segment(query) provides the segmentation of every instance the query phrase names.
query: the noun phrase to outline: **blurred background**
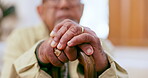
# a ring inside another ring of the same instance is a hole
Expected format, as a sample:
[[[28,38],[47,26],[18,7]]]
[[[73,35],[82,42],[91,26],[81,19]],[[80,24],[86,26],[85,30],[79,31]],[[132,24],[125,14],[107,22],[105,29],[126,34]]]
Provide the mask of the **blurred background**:
[[[112,50],[111,54],[119,64],[127,70],[129,74],[129,78],[147,78],[148,74],[145,73],[148,72],[148,61],[147,63],[148,57],[148,4],[148,0],[86,0],[88,1],[83,1],[85,5],[84,12],[84,13],[81,20],[81,25],[90,27],[90,28],[96,32],[99,37],[104,39],[108,39],[109,49]],[[4,53],[5,45],[5,41],[10,33],[15,29],[20,27],[35,26],[41,23],[41,21],[38,15],[36,10],[36,6],[40,4],[41,0],[0,0],[0,70],[1,70],[3,62],[2,63],[2,58]]]

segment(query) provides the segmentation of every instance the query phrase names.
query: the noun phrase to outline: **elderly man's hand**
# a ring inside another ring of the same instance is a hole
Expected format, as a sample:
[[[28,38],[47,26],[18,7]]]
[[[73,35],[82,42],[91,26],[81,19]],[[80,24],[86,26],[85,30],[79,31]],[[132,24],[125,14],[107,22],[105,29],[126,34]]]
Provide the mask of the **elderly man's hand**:
[[[46,63],[50,63],[55,66],[58,67],[62,66],[63,64],[69,61],[73,61],[77,59],[77,49],[74,47],[73,47],[65,46],[67,47],[63,50],[59,50],[50,46],[52,40],[51,36],[50,38],[46,40],[39,46],[37,54],[39,59],[40,59],[41,62]],[[61,53],[56,55],[55,51],[56,52],[60,52]]]
[[[54,28],[50,35],[53,39],[51,43],[52,48],[53,47],[56,47],[61,50],[64,50],[67,46],[71,47],[75,47],[76,46],[83,50],[83,52],[84,52],[88,55],[92,55],[94,59],[95,63],[95,67],[97,72],[100,73],[101,73],[106,70],[109,66],[108,60],[107,57],[102,48],[101,45],[99,38],[97,36],[93,31],[86,27],[83,27],[83,28],[80,25],[73,21],[68,19],[65,20],[54,27]],[[84,29],[84,33],[83,30],[83,29],[84,28]],[[69,51],[71,51],[70,49]]]

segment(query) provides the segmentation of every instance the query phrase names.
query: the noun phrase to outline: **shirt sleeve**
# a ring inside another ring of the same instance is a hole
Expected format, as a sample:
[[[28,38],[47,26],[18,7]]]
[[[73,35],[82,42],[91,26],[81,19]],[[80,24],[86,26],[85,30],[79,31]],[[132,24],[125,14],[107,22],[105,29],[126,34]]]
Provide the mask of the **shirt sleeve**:
[[[110,67],[111,68],[109,68],[103,72],[100,76],[97,77],[100,78],[128,78],[128,74],[125,69],[122,68],[113,58],[110,54],[112,54],[112,50],[113,46],[110,42],[111,41],[107,40],[101,39],[102,46],[105,51],[106,54],[109,61]],[[80,77],[84,77],[83,73],[81,71],[77,71],[77,72],[79,76]],[[76,70],[78,70],[82,69],[78,67],[78,69]]]
[[[103,72],[100,76],[97,77],[99,78],[128,78],[128,74],[127,74],[126,70],[123,69],[120,65],[116,63],[110,55],[110,54],[107,53],[107,57],[109,61],[110,65],[110,68],[109,68]],[[77,71],[78,74],[80,78],[84,78],[84,71],[80,71],[82,70],[80,69],[84,70],[82,69],[83,67],[82,66],[78,66]]]
[[[33,46],[30,50],[26,52],[15,60],[12,64],[11,68],[10,69],[9,74],[6,75],[8,75],[7,78],[51,78],[51,76],[45,72],[46,71],[41,70],[36,57],[35,52],[36,48],[39,43],[37,43],[37,44]]]
[[[112,56],[113,54],[112,55],[114,47],[110,41],[106,39],[101,39],[101,41],[103,48],[104,49],[110,64],[110,68],[109,68],[101,74],[98,78],[128,78],[128,75],[125,69],[124,69],[116,62]]]
[[[110,68],[109,68],[101,74],[98,78],[128,78],[128,76],[126,70],[123,69],[120,65],[116,63],[110,55],[110,54],[107,53],[107,55],[110,65],[111,65]]]
[[[18,77],[25,78],[51,78],[51,76],[42,70],[41,70],[36,57],[35,52],[36,48],[38,44],[38,42],[34,47],[33,45],[33,49],[32,47],[29,51],[26,52],[14,62],[13,66],[16,71],[16,73],[20,76]]]
[[[22,32],[22,30],[15,30],[8,38],[6,46],[6,50],[5,52],[3,66],[1,76],[1,78],[51,78],[51,76],[45,72],[46,71],[41,70],[39,65],[35,54],[35,50],[37,46],[41,41],[37,42],[39,43],[33,44],[36,42],[32,42],[36,40],[32,40],[34,39],[27,36],[23,36],[25,35],[27,35]],[[31,40],[28,40],[29,39]]]

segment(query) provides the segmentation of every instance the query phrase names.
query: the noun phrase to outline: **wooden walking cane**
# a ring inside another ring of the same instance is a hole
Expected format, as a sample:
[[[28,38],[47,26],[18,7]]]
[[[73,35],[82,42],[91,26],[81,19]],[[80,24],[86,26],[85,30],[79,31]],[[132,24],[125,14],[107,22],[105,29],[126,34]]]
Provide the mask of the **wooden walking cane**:
[[[79,60],[84,66],[84,77],[87,78],[97,78],[97,73],[95,69],[95,68],[94,64],[95,66],[94,60],[92,56],[87,56],[84,52],[80,52],[80,55]]]
[[[95,66],[94,65],[95,65],[94,60],[92,56],[88,56],[84,53],[83,52],[80,52],[80,54],[79,54],[79,58],[78,58],[81,63],[82,64],[84,65],[84,76],[85,78],[97,78],[97,72],[95,71]],[[60,69],[57,68],[53,68],[53,70],[52,70],[52,76],[53,78],[63,78],[63,77],[61,77],[61,75],[59,73],[62,73],[60,72]],[[68,68],[68,66],[65,67]],[[67,76],[66,78],[68,78]],[[67,72],[68,75],[68,72]],[[64,77],[65,78],[65,77]]]

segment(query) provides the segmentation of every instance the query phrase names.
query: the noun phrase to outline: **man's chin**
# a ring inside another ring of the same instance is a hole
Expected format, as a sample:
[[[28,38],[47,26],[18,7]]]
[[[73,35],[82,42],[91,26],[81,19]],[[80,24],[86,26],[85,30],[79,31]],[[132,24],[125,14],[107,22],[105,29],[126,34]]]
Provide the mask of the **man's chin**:
[[[69,19],[76,22],[77,23],[79,23],[77,20],[68,18],[63,18],[65,19],[60,19],[55,22],[55,26],[56,25],[63,21],[67,19]]]

